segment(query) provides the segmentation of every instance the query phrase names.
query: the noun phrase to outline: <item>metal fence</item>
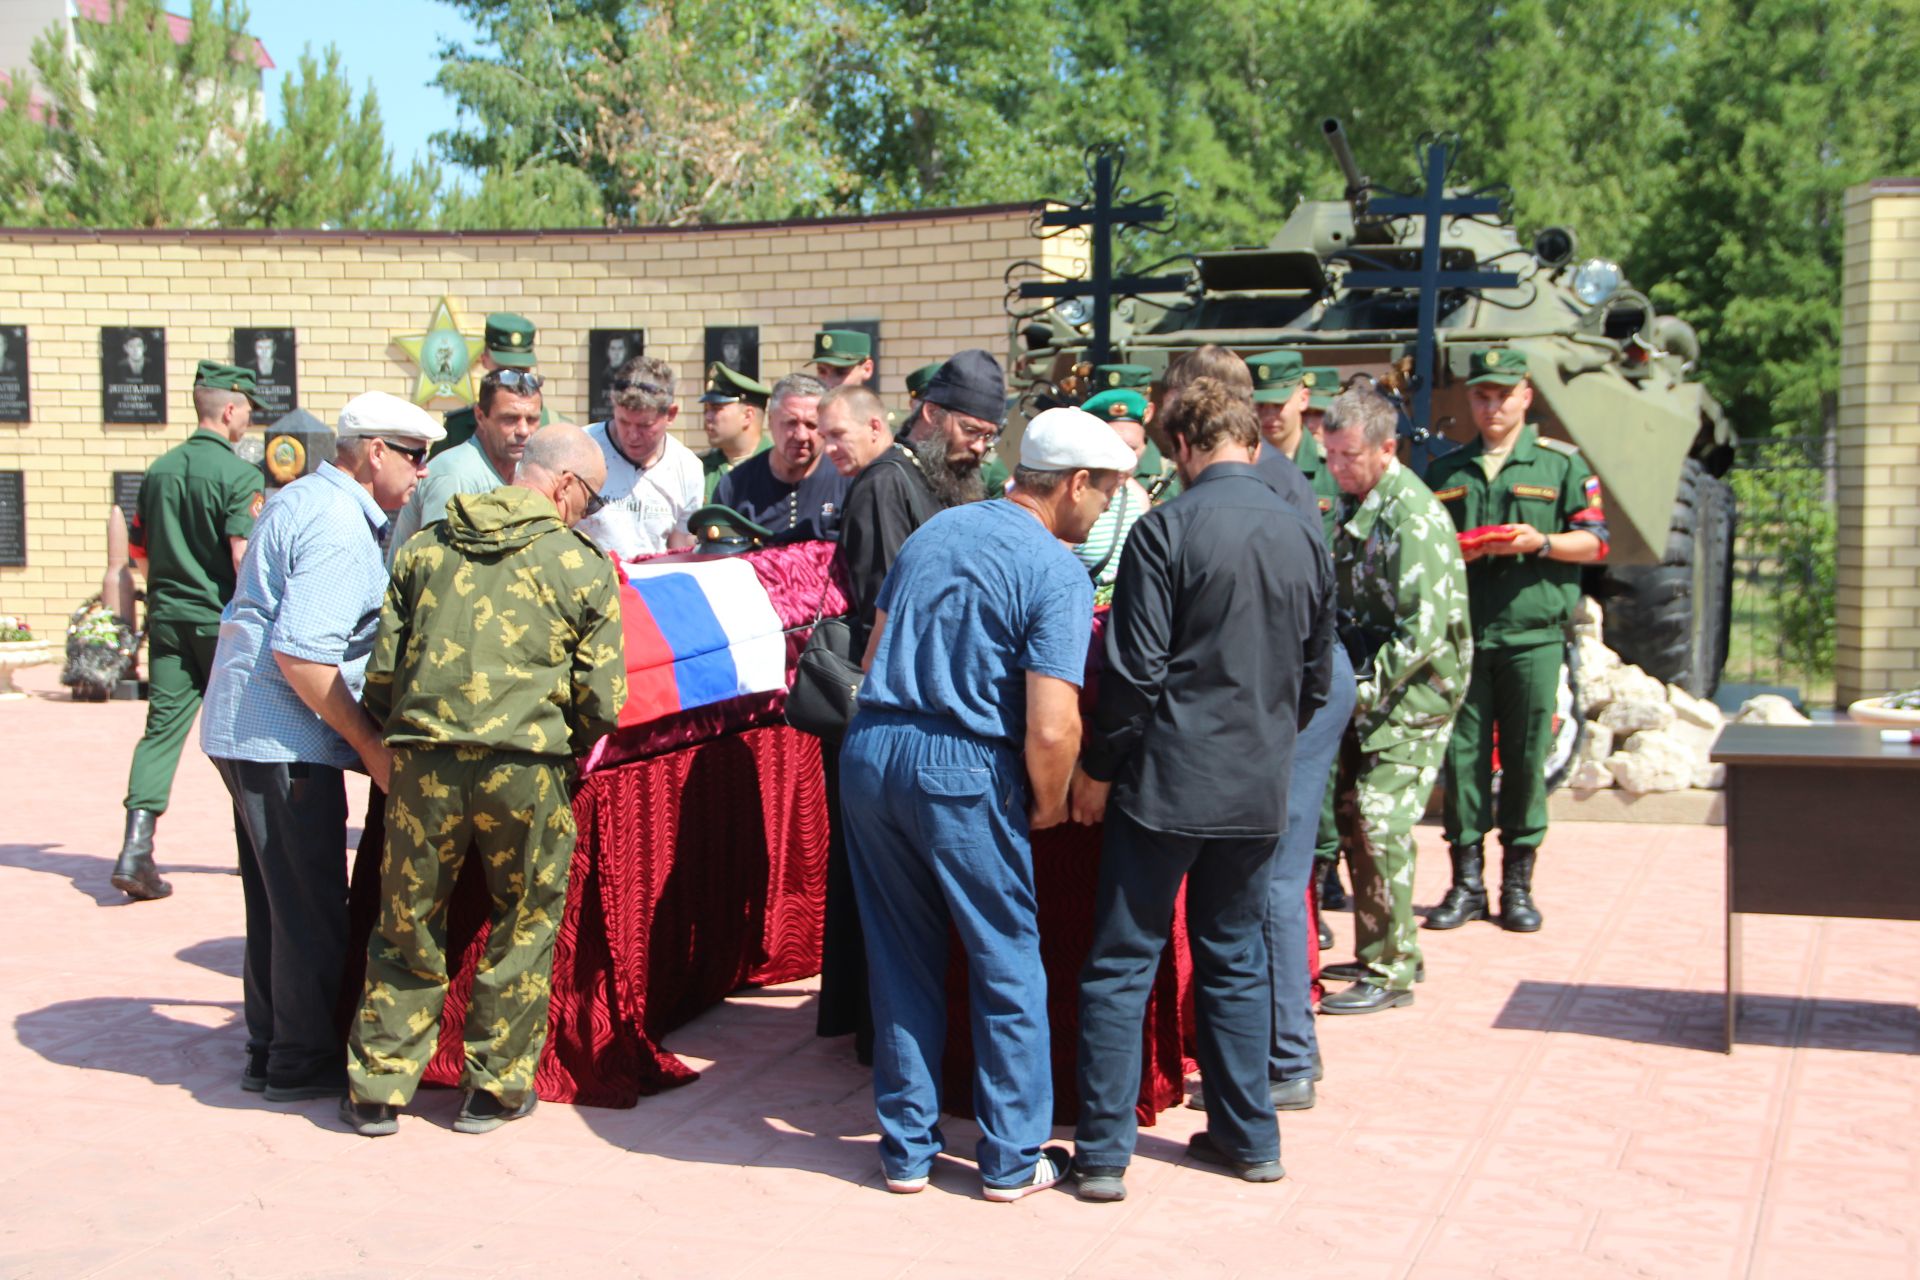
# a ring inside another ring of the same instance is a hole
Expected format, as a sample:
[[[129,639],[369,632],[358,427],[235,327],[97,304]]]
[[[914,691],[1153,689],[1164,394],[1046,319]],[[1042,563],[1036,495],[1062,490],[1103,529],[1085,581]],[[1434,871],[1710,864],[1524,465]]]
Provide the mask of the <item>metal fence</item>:
[[[1826,435],[1764,437],[1739,441],[1730,479],[1736,495],[1737,513],[1729,654],[1722,681],[1789,689],[1808,707],[1832,705],[1833,692],[1836,464],[1834,436]]]

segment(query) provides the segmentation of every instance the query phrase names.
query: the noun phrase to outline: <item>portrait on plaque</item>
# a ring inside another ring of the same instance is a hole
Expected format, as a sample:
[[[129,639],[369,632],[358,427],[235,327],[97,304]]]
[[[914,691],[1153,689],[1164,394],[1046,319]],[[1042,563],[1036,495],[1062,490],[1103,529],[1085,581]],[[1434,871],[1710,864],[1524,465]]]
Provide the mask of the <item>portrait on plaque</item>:
[[[298,405],[295,331],[290,328],[235,328],[234,333],[234,363],[256,372],[256,399],[260,405],[255,415],[263,425],[272,423],[293,410]]]
[[[101,356],[104,421],[111,423],[166,423],[165,330],[159,327],[102,327],[101,332]]]
[[[876,320],[825,321],[817,327],[822,330],[847,330],[866,334],[869,338],[873,372],[866,385],[877,393],[881,383],[881,355],[880,322]]]
[[[30,420],[28,369],[27,328],[22,325],[0,325],[0,422],[26,422]]]
[[[717,362],[725,364],[736,372],[757,380],[759,376],[759,336],[757,326],[739,327],[706,327],[705,332],[705,358],[702,367]]]
[[[643,329],[591,329],[589,333],[588,381],[590,400],[587,417],[593,422],[611,418],[610,384],[613,373],[631,358],[644,354],[645,334]]]

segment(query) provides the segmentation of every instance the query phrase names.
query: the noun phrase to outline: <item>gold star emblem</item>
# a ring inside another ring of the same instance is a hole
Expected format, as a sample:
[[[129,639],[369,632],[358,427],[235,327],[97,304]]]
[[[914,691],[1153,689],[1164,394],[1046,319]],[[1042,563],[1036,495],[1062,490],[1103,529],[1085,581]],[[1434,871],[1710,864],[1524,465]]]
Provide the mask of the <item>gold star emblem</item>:
[[[1122,403],[1116,401],[1108,406],[1108,413],[1111,418],[1121,418],[1126,412],[1126,406]]]
[[[472,404],[477,397],[472,372],[484,346],[484,338],[463,336],[449,298],[443,297],[436,304],[426,330],[421,333],[394,337],[393,341],[413,362],[418,375],[410,399],[423,407],[433,401],[450,399],[465,404]]]
[[[832,350],[834,343],[832,335],[823,333],[820,337],[819,341],[821,350],[826,351]]]

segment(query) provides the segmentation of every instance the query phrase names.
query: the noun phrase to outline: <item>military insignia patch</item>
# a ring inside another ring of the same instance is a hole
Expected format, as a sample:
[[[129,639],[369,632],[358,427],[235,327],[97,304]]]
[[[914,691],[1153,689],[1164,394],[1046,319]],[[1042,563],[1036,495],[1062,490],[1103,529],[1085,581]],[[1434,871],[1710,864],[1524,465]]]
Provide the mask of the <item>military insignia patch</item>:
[[[1333,505],[1331,500],[1321,496],[1318,500],[1318,508],[1323,513],[1331,511]]]
[[[1303,374],[1302,379],[1302,385],[1311,388],[1317,384],[1317,375],[1310,371]]]
[[[252,497],[250,505],[250,516],[257,519],[263,509],[265,498],[263,492],[256,492]]]
[[[1557,499],[1559,495],[1558,489],[1553,487],[1529,485],[1515,485],[1512,490],[1514,496],[1522,498],[1529,498],[1550,501]]]
[[[1496,351],[1489,351],[1485,354],[1484,361],[1485,366],[1489,368],[1497,368],[1502,362],[1501,352]]]
[[[1117,372],[1110,372],[1108,376],[1108,385],[1118,387],[1122,380],[1122,375]]]
[[[1111,418],[1121,418],[1126,414],[1127,410],[1126,406],[1118,400],[1107,407],[1108,416]]]
[[[1603,511],[1603,506],[1600,482],[1597,477],[1589,475],[1584,482],[1584,496],[1588,507],[1597,513]]]
[[[1466,485],[1461,485],[1435,491],[1433,496],[1438,500],[1445,502],[1460,499],[1466,497],[1467,489]]]
[[[820,335],[819,343],[820,347],[823,351],[832,349],[834,344],[833,335],[824,333]]]

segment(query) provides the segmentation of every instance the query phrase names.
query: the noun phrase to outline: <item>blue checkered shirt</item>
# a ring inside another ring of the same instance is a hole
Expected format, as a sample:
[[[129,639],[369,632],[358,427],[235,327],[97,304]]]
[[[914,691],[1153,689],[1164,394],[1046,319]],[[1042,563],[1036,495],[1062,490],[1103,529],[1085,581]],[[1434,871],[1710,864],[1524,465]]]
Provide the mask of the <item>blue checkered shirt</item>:
[[[358,754],[297,696],[282,674],[273,653],[340,667],[349,689],[359,697],[388,579],[379,538],[389,521],[362,485],[328,462],[277,493],[264,507],[239,571],[235,592],[222,614],[217,651],[202,710],[201,747],[210,758],[262,762],[305,762],[357,768]]]

